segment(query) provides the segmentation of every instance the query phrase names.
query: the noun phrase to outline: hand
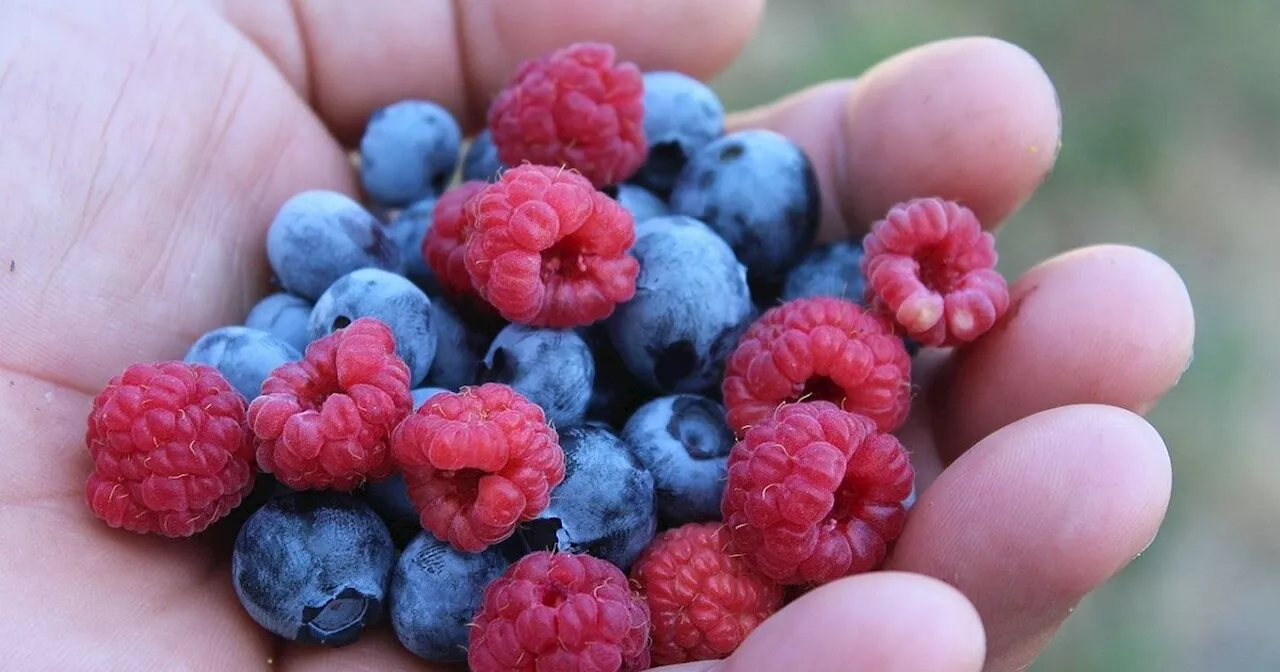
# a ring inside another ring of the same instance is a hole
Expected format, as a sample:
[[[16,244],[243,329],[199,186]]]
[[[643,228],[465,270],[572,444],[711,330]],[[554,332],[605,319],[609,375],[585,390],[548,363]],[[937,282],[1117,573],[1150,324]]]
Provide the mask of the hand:
[[[338,651],[281,647],[249,620],[232,593],[227,554],[208,539],[166,540],[111,530],[90,515],[82,490],[90,465],[82,437],[90,398],[133,361],[178,357],[206,329],[238,322],[265,287],[264,230],[279,204],[298,191],[314,188],[356,191],[346,152],[374,107],[409,96],[436,100],[473,124],[518,60],[579,39],[607,40],[646,69],[677,69],[705,78],[722,69],[745,44],[762,12],[762,0],[652,0],[648,2],[444,0],[242,0],[105,2],[16,0],[0,5],[0,302],[9,313],[0,362],[0,596],[11,617],[0,635],[0,649],[14,669],[254,670],[272,660],[284,670],[421,669],[384,631]],[[886,572],[850,578],[811,593],[760,627],[730,660],[684,670],[1016,670],[1035,658],[1077,601],[1117,572],[1153,539],[1170,493],[1170,460],[1159,435],[1138,416],[1174,384],[1189,361],[1194,323],[1185,287],[1168,264],[1136,248],[1109,246],[1079,250],[1045,262],[1014,283],[1010,320],[963,356],[921,358],[919,408],[902,435],[919,468],[920,499]],[[889,60],[856,80],[829,83],[736,119],[737,126],[768,126],[788,133],[811,152],[825,192],[824,236],[858,235],[896,199],[937,194],[966,201],[992,227],[1028,198],[1054,162],[1060,123],[1054,90],[1038,64],[1022,50],[992,39],[965,39],[930,45]]]

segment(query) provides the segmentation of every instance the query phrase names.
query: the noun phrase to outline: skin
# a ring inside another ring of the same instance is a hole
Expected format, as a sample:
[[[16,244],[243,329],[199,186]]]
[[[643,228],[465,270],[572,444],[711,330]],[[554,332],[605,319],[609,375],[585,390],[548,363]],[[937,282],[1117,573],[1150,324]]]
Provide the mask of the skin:
[[[111,530],[89,514],[82,487],[91,466],[83,444],[83,424],[93,394],[132,361],[179,357],[209,328],[239,322],[265,288],[264,231],[281,202],[303,189],[357,190],[346,152],[374,107],[411,96],[438,100],[476,129],[485,102],[521,59],[579,39],[605,40],[646,69],[679,69],[704,79],[723,69],[743,46],[761,17],[763,0],[525,0],[213,1],[14,0],[0,5],[0,267],[0,301],[7,313],[0,382],[0,600],[15,617],[0,632],[0,648],[14,669],[171,670],[265,669],[269,660],[284,671],[424,669],[383,631],[339,652],[276,644],[245,616],[230,588],[226,539],[164,540]],[[1175,271],[1147,251],[1104,245],[1048,259],[1014,283],[1012,316],[982,343],[963,354],[929,353],[918,366],[919,401],[902,435],[920,471],[918,506],[885,572],[849,578],[808,594],[759,628],[729,660],[678,668],[722,672],[809,669],[1020,670],[1033,661],[1077,602],[1123,568],[1157,534],[1170,495],[1170,460],[1161,436],[1140,417],[1177,382],[1190,357],[1195,324],[1186,289]],[[992,228],[1028,199],[1053,164],[1061,121],[1054,90],[1042,68],[1023,50],[998,40],[971,38],[926,45],[891,59],[853,80],[828,83],[733,119],[733,127],[770,127],[790,135],[812,153],[825,194],[824,238],[859,234],[892,200],[931,192],[967,201]]]

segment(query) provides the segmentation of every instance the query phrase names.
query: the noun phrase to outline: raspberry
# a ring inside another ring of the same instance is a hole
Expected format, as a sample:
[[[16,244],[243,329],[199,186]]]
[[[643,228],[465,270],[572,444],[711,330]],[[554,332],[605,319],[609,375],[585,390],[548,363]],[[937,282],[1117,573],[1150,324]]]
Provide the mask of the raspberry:
[[[252,437],[245,423],[246,401],[215,368],[206,365],[168,361],[133,364],[112,379],[93,401],[87,424],[86,443],[95,465],[86,485],[86,496],[92,512],[110,526],[140,533],[155,533],[169,537],[187,537],[200,532],[235,508],[254,486]]]
[[[311,343],[301,361],[287,363],[275,369],[262,385],[262,394],[249,405],[248,421],[257,439],[257,460],[260,468],[291,488],[350,491],[366,481],[383,479],[392,473],[388,439],[393,429],[412,409],[408,367],[395,353],[395,340],[388,326],[373,318],[358,318],[349,325]]]
[[[524,556],[487,587],[469,639],[468,663],[472,672],[633,672],[649,668],[649,609],[643,598],[633,592],[624,573],[612,564],[585,554],[554,554],[543,551]]]
[[[789,301],[768,311],[747,330],[727,362],[722,391],[730,426],[739,434],[772,413],[780,403],[801,400],[822,400],[836,403],[845,411],[861,413],[872,419],[881,431],[893,431],[905,420],[910,404],[910,358],[901,339],[893,334],[891,325],[886,318],[864,311],[857,303],[833,297],[812,297]]]
[[[474,290],[464,262],[466,245],[470,229],[465,207],[473,197],[482,191],[487,184],[483,181],[476,180],[464,182],[444,193],[435,203],[431,224],[426,233],[421,249],[423,257],[442,289],[455,297],[464,297],[474,295]]]
[[[422,526],[438,538],[465,552],[478,552],[511,536],[520,522],[533,519],[549,505],[551,490],[563,481],[565,474],[564,456],[555,431],[546,422],[542,409],[504,384],[488,383],[462,388],[459,393],[437,392],[394,431],[392,445],[394,461],[403,473],[411,501],[420,513]]]
[[[639,263],[627,252],[635,240],[633,217],[612,198],[594,189],[583,176],[563,169],[526,164],[506,171],[468,203],[468,218],[472,227],[466,251],[466,267],[477,292],[508,321],[536,327],[565,328],[588,325],[612,315],[616,304],[630,300],[635,294]]]
[[[907,512],[902,503],[911,491],[914,473],[905,450],[893,435],[877,432],[873,422],[860,414],[844,412],[828,401],[784,405],[752,427],[730,453],[726,489],[722,501],[722,513],[733,544],[763,574],[786,585],[822,584],[847,575],[873,570],[884,560],[890,544],[900,535]]]
[[[521,64],[510,82],[488,109],[488,125],[501,162],[509,167],[529,163],[577,170],[599,188],[619,183],[634,175],[646,159],[647,145],[644,129],[644,82],[640,68],[629,62],[615,63],[615,51],[608,43],[578,43]]]
[[[753,629],[781,607],[784,596],[783,588],[753,568],[743,558],[728,551],[728,536],[721,523],[691,523],[660,533],[630,571],[632,579],[646,598],[651,614],[651,652],[654,664],[663,665],[723,658],[731,654]]]
[[[973,212],[957,203],[936,198],[915,199],[893,207],[884,219],[874,224],[864,240],[865,255],[861,262],[862,270],[868,280],[867,294],[873,309],[890,315],[911,338],[926,346],[942,347],[957,346],[974,340],[990,329],[1009,307],[1009,294],[1005,279],[996,269],[997,256],[993,235],[984,231]]]

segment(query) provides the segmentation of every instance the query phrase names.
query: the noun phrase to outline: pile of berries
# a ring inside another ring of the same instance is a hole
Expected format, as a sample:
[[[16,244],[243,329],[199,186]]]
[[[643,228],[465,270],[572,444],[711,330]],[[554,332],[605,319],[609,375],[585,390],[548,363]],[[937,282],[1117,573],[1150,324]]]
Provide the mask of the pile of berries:
[[[95,466],[86,486],[89,506],[111,527],[172,537],[196,535],[217,522],[239,525],[231,566],[235,590],[251,618],[281,638],[330,646],[347,645],[384,619],[407,649],[429,661],[467,662],[473,670],[623,670],[727,656],[790,596],[838,578],[879,568],[903,528],[914,492],[910,457],[892,433],[908,418],[915,347],[964,347],[990,330],[1009,305],[992,238],[964,206],[928,195],[892,208],[863,240],[816,244],[820,199],[811,162],[796,144],[768,130],[725,131],[723,106],[708,87],[678,72],[642,72],[602,44],[580,42],[523,64],[489,109],[487,127],[463,149],[460,126],[441,106],[413,99],[390,105],[371,117],[359,150],[365,205],[339,193],[311,190],[285,202],[267,233],[267,257],[280,291],[256,304],[243,324],[215,329],[194,343],[184,360],[135,364],[113,379],[93,403],[86,440]]]

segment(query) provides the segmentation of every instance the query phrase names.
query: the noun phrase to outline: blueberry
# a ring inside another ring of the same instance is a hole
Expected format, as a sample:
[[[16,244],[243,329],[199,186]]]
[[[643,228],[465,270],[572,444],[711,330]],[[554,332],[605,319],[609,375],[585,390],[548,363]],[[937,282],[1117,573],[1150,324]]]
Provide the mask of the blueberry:
[[[576,329],[590,349],[595,366],[595,372],[590,399],[587,405],[585,417],[588,422],[593,421],[601,422],[619,431],[631,415],[654,395],[644,386],[639,383],[626,367],[611,340],[605,322],[598,322],[588,326]]]
[[[493,341],[480,367],[479,382],[495,382],[507,384],[543,409],[549,422],[558,427],[565,427],[578,423],[583,419],[591,394],[595,371],[591,352],[584,340],[573,330],[536,329],[513,324],[504,328]]]
[[[779,283],[786,274],[813,245],[819,222],[821,206],[817,182],[811,162],[801,148],[780,134],[767,130],[747,130],[725,136],[705,146],[692,157],[680,174],[670,200],[673,212],[694,217],[704,222],[725,239],[746,267],[752,282]]]
[[[479,180],[492,182],[504,168],[496,148],[493,143],[490,131],[486,129],[478,134],[472,141],[464,156],[461,176],[463,181]]]
[[[718,385],[722,378],[724,362],[755,314],[744,269],[726,243],[701,222],[683,215],[655,218],[636,226],[637,239],[631,252],[641,264],[635,298],[617,308],[607,323],[612,342],[630,372],[640,381],[655,391],[699,393]]]
[[[559,432],[560,443],[565,455],[565,480],[552,491],[550,506],[535,519],[517,528],[520,552],[547,550],[571,553],[586,553],[613,563],[625,572],[653,538],[657,527],[654,482],[653,477],[635,458],[626,444],[616,435],[599,423],[572,427]]]
[[[782,289],[781,300],[786,301],[799,298],[822,296],[842,298],[861,303],[865,286],[865,281],[859,266],[863,253],[862,246],[858,242],[840,241],[819,246],[810,251],[788,274]]]
[[[470,626],[483,601],[484,588],[505,571],[510,563],[495,546],[475,554],[459,552],[428,533],[424,532],[417,535],[400,556],[392,575],[390,613],[391,624],[398,639],[407,650],[424,659],[442,663],[465,662]]]
[[[666,526],[675,527],[691,522],[713,521],[720,519],[720,505],[727,473],[727,457],[735,442],[733,432],[727,427],[725,407],[714,401],[697,395],[671,395],[652,400],[639,409],[626,424],[621,436],[640,463],[650,471],[654,479],[659,515]]]
[[[267,296],[257,303],[250,311],[243,326],[268,332],[293,347],[300,352],[304,352],[310,340],[307,324],[314,304],[306,300],[287,293],[278,293]]]
[[[411,384],[416,384],[424,379],[433,362],[437,347],[437,336],[433,326],[433,313],[430,300],[424,292],[403,276],[377,269],[360,269],[338,279],[317,301],[309,319],[309,332],[313,341],[348,325],[360,317],[377,318],[388,326],[395,337],[397,353],[409,368]]]
[[[427,376],[427,382],[438,387],[454,390],[472,383],[485,346],[485,335],[474,331],[444,298],[435,298],[431,300],[432,325],[437,337],[437,350]]]
[[[239,531],[232,556],[232,575],[235,592],[249,615],[265,629],[288,640],[337,647],[351,644],[358,640],[365,628],[380,620],[395,558],[395,549],[387,528],[369,507],[349,494],[331,492],[298,492],[275,497],[253,514]]]
[[[654,218],[670,214],[670,209],[666,202],[656,195],[640,186],[625,183],[618,186],[618,193],[616,199],[622,207],[632,214],[634,221],[638,223]]]
[[[631,180],[661,195],[668,195],[675,185],[678,175],[691,157],[703,147],[724,134],[724,107],[716,93],[703,83],[682,73],[669,71],[655,71],[644,74],[644,126],[648,147],[647,161]]]
[[[436,199],[429,198],[415,203],[400,212],[392,221],[388,228],[388,232],[399,251],[401,273],[411,280],[429,294],[437,292],[439,287],[434,274],[425,262],[422,251],[423,240],[431,225]]]
[[[462,137],[458,123],[448,111],[435,103],[419,100],[403,100],[375,111],[368,122],[360,144],[360,173],[362,185],[371,200],[385,206],[401,207],[424,199],[437,197],[445,190],[457,166]]]
[[[338,278],[354,270],[370,267],[396,271],[399,267],[398,250],[388,234],[387,227],[358,203],[339,192],[316,190],[301,193],[286,201],[268,228],[266,247],[269,263],[281,287],[288,292],[309,300],[315,300]]]
[[[216,368],[240,394],[250,401],[259,396],[262,384],[274,369],[285,363],[302,359],[302,355],[296,348],[267,332],[242,326],[228,326],[215,329],[201,336],[190,348],[184,358],[184,362],[205,364]]]

